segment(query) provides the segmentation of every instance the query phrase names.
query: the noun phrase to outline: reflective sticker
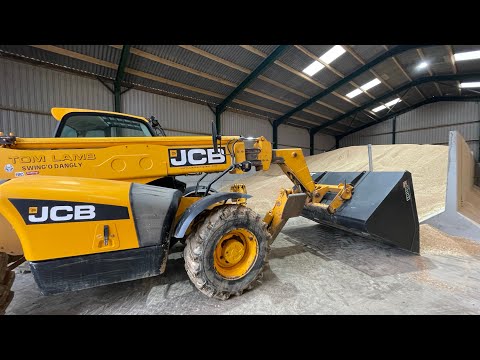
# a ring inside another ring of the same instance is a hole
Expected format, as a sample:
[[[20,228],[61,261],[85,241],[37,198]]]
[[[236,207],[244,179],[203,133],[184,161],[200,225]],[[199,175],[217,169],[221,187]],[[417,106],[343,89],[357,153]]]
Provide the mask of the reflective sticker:
[[[406,201],[410,201],[411,197],[409,184],[408,183],[406,179],[403,183],[403,187],[405,192],[406,200]]]

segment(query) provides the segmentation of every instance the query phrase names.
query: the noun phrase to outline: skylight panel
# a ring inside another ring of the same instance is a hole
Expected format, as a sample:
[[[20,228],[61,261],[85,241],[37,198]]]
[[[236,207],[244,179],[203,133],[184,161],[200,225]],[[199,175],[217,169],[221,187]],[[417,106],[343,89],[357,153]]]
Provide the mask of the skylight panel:
[[[476,88],[480,87],[480,82],[464,82],[459,85],[461,89],[462,88]]]
[[[347,51],[340,45],[336,45],[333,47],[320,57],[320,60],[327,64],[329,64]]]
[[[310,76],[312,76],[325,67],[324,66],[324,65],[317,61],[315,61],[302,71]]]
[[[382,106],[379,106],[373,109],[372,111],[376,113],[377,112],[382,111],[380,110],[386,109],[386,106],[384,105],[380,105]]]
[[[385,105],[388,107],[390,107],[400,102],[402,100],[399,98],[397,98],[391,101],[386,103]]]
[[[357,96],[362,93],[362,90],[358,88],[352,91],[345,95],[349,98],[352,98],[356,96]]]
[[[374,79],[365,84],[360,87],[362,90],[366,91],[381,83],[381,81],[377,78]]]
[[[480,50],[475,51],[463,52],[454,54],[454,59],[457,61],[471,60],[476,59],[480,59]]]

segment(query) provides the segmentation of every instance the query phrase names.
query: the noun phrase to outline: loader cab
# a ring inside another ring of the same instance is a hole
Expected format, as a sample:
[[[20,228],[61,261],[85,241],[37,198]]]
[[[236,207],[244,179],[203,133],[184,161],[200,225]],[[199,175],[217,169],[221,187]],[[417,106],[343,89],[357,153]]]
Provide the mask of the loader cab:
[[[146,118],[111,112],[95,111],[90,111],[79,109],[53,108],[52,113],[55,119],[59,122],[56,128],[54,137],[61,138],[121,137],[149,137],[156,136],[155,132]]]

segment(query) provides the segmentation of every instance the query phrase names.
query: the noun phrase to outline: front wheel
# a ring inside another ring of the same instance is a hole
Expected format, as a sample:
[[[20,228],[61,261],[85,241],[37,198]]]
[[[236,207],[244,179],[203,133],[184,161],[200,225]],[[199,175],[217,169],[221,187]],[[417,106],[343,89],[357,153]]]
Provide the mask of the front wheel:
[[[227,299],[232,295],[240,295],[246,290],[252,288],[261,277],[269,249],[270,234],[266,231],[266,226],[261,217],[249,208],[241,205],[225,205],[214,208],[201,224],[187,238],[187,244],[184,250],[185,266],[188,276],[196,287],[207,296],[223,300]]]

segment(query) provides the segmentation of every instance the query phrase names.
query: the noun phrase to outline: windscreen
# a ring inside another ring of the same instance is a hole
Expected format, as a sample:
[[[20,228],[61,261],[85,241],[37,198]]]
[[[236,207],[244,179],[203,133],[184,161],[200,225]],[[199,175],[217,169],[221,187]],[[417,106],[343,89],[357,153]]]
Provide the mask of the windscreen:
[[[78,137],[151,137],[152,134],[146,124],[139,120],[111,115],[83,114],[72,114],[65,120],[59,137],[67,138]]]

